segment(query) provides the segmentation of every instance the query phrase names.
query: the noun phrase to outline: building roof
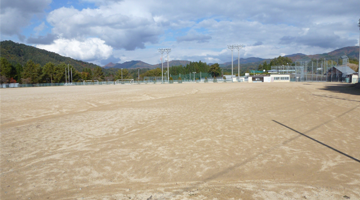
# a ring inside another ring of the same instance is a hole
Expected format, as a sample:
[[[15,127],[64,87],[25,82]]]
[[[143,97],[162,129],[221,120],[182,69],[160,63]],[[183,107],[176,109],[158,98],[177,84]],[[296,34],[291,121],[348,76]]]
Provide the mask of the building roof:
[[[347,58],[349,58],[345,55],[341,56],[342,59]]]
[[[356,72],[349,67],[347,66],[336,66],[338,67],[333,67],[335,68],[342,73],[343,77],[347,76],[347,75],[355,73]]]

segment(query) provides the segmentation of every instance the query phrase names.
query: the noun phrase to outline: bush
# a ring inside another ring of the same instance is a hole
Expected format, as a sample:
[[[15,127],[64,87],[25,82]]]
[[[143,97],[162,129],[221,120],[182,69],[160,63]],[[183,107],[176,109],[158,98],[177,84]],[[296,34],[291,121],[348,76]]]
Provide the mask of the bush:
[[[204,82],[207,83],[208,82],[208,78],[206,76]]]
[[[226,77],[224,75],[223,78],[224,82],[226,82]]]
[[[213,82],[216,83],[217,83],[217,79],[214,75]]]

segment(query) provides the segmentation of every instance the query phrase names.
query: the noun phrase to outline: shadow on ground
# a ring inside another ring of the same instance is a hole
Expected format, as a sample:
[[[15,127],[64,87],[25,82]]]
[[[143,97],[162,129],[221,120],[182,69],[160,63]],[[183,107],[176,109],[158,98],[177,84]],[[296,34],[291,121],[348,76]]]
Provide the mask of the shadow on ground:
[[[325,88],[320,89],[336,93],[342,93],[354,95],[360,95],[360,84],[339,84],[335,85],[331,85],[325,86]]]

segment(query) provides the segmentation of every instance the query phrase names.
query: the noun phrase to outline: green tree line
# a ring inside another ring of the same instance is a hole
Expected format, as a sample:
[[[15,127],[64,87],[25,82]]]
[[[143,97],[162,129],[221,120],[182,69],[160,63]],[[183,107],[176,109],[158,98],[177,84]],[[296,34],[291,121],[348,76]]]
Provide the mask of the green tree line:
[[[25,84],[46,83],[58,83],[65,82],[65,76],[70,77],[72,74],[72,81],[77,82],[85,80],[97,80],[101,81],[105,79],[104,74],[102,68],[98,66],[93,69],[87,68],[83,68],[82,72],[80,72],[70,65],[63,63],[56,65],[50,61],[43,66],[30,60],[26,62],[24,66],[18,63],[15,65],[11,64],[8,60],[4,58],[0,58],[0,69],[1,83],[21,83]]]
[[[280,66],[284,65],[285,66],[289,65],[293,65],[293,62],[290,58],[286,57],[279,56],[279,57],[272,59],[269,64],[266,61],[261,64],[259,64],[258,69],[259,71],[263,71],[265,69],[266,71],[271,70],[271,66]]]
[[[72,82],[78,82],[86,80],[113,81],[120,79],[133,79],[137,80],[138,76],[142,79],[147,76],[161,76],[161,68],[151,69],[120,69],[104,72],[104,69],[98,66],[92,69],[90,68],[84,68],[80,72],[72,66],[63,62],[57,65],[51,62],[49,62],[42,66],[39,64],[29,60],[23,65],[17,63],[14,65],[4,58],[0,58],[0,73],[1,83],[20,83],[25,84],[48,83],[60,83],[69,81],[68,77],[72,75]],[[210,73],[213,76],[218,76],[222,73],[219,64],[215,63],[216,64],[209,65],[200,61],[198,62],[191,62],[185,66],[174,66],[170,67],[170,74],[174,75],[204,72]],[[166,68],[164,68],[164,72],[166,73]]]

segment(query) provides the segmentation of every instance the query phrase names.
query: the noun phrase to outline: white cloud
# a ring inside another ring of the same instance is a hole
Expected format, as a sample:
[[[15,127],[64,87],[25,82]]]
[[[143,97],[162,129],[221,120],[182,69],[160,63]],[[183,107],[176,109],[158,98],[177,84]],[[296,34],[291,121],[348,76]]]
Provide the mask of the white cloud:
[[[35,0],[37,1],[29,0],[2,0],[0,8],[0,19],[1,34],[10,36],[14,35],[18,35],[20,39],[22,39],[21,34],[21,29],[29,25],[34,15],[39,15],[44,14],[44,9],[48,7],[52,0]]]
[[[248,46],[241,51],[241,57],[255,56],[265,58],[270,58],[284,53],[288,54],[299,53],[311,54],[331,51],[335,48],[353,44],[358,38],[357,22],[359,15],[360,0],[337,1],[317,0],[295,2],[290,0],[280,0],[276,1],[258,0],[246,1],[230,0],[225,3],[220,3],[216,0],[184,0],[180,1],[152,0],[79,0],[81,5],[82,2],[92,3],[97,7],[91,8],[77,9],[73,7],[61,7],[50,12],[46,18],[48,23],[53,27],[51,32],[43,36],[35,36],[31,34],[27,41],[36,44],[48,44],[58,38],[69,41],[87,41],[87,38],[98,38],[107,45],[115,49],[112,56],[122,61],[129,60],[141,60],[154,64],[160,61],[156,48],[172,48],[171,59],[181,59],[226,62],[232,58],[225,45],[236,43]],[[40,8],[27,4],[32,0],[26,0],[23,7],[21,0],[5,0],[6,9],[1,9],[1,15],[6,14],[7,22],[1,21],[6,27],[3,32],[11,32],[20,33],[21,28],[27,25],[30,21],[23,18],[29,15],[20,15],[19,10],[28,13],[41,13],[45,6],[51,0],[40,0],[33,4]],[[77,57],[88,52],[78,53]],[[40,26],[34,33],[42,28]],[[37,2],[42,2],[40,7]],[[18,23],[18,26],[10,25]]]
[[[47,21],[54,27],[52,31],[64,38],[75,38],[80,39],[86,37],[99,37],[114,48],[123,48],[127,50],[133,50],[137,48],[145,48],[145,43],[158,43],[158,37],[162,32],[161,28],[158,25],[151,14],[146,8],[131,1],[125,1],[102,6],[97,9],[88,9],[78,10],[74,8],[66,8],[64,7],[53,11],[47,16]]]
[[[79,41],[74,39],[65,39],[61,38],[55,40],[53,44],[47,45],[36,45],[36,47],[57,53],[64,56],[70,57],[76,59],[95,62],[101,60],[109,58],[112,54],[112,46],[106,45],[104,41],[98,38],[89,38],[83,41]]]

